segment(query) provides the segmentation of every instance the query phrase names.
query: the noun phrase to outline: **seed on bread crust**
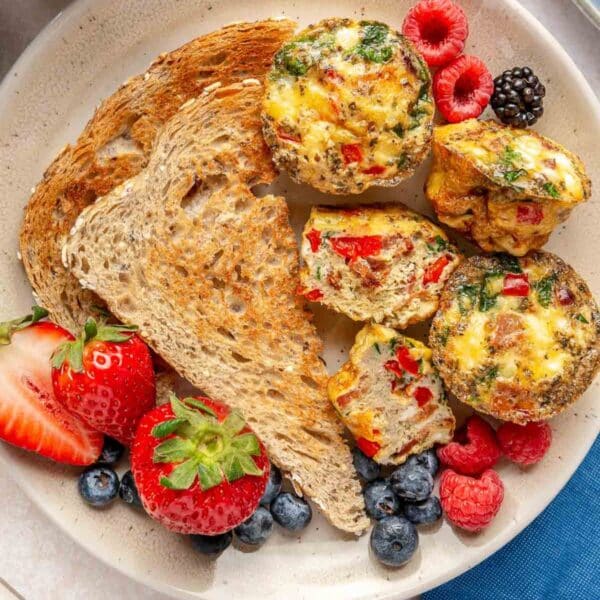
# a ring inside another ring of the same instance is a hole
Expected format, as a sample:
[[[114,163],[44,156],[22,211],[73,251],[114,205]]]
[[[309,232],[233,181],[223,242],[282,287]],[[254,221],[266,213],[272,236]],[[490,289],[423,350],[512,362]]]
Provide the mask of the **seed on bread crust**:
[[[442,294],[440,308],[433,321],[429,339],[433,352],[433,360],[449,391],[459,399],[477,410],[504,420],[522,424],[552,417],[561,412],[579,398],[591,383],[600,365],[600,313],[587,285],[573,269],[556,256],[547,252],[536,252],[519,259],[506,255],[471,257],[454,272]]]

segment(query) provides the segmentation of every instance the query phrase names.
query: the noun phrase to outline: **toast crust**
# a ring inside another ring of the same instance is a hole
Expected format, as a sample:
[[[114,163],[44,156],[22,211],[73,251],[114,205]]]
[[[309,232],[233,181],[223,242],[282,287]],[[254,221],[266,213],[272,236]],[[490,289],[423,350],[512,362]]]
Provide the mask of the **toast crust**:
[[[267,20],[253,23],[234,24],[198,38],[171,52],[160,55],[143,74],[131,78],[99,106],[75,144],[66,146],[47,170],[28,203],[20,236],[20,248],[26,272],[41,304],[49,310],[54,321],[73,331],[78,329],[100,301],[91,290],[82,289],[77,281],[62,265],[61,248],[69,232],[82,210],[126,180],[136,175],[147,165],[158,131],[178,110],[183,103],[197,96],[207,87],[220,83],[224,85],[246,79],[263,79],[271,64],[274,53],[292,34],[295,24],[288,20]],[[265,162],[265,169],[271,169],[270,163]]]

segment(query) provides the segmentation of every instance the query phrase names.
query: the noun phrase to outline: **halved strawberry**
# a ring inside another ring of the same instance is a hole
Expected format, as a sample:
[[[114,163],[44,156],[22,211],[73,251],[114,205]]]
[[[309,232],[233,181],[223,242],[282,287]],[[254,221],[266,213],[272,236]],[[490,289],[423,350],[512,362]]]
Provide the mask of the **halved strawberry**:
[[[221,403],[203,397],[179,399],[172,394],[170,403],[155,408],[143,417],[137,430],[131,454],[132,471],[142,503],[149,514],[170,530],[190,534],[217,535],[232,529],[252,515],[258,506],[269,480],[270,466],[264,447],[239,414]]]
[[[462,52],[469,32],[467,18],[462,8],[450,0],[422,0],[410,9],[405,18],[402,30],[403,34],[413,42],[429,66],[443,66]]]
[[[73,339],[69,332],[50,322],[40,322],[48,313],[44,310],[34,306],[33,314],[23,318],[0,324],[0,438],[14,445],[63,463],[75,465],[87,465],[96,461],[102,451],[103,435],[94,430],[65,408],[55,397],[52,386],[50,358],[60,344]]]
[[[132,443],[135,430],[141,417],[156,404],[155,378],[150,351],[144,342],[134,333],[137,328],[133,326],[111,325],[89,318],[79,338],[62,344],[53,357],[52,380],[55,394],[64,406],[79,416],[91,426],[128,446]]]
[[[433,83],[433,91],[436,104],[441,113],[448,122],[455,123],[471,118],[475,118],[479,116],[488,104],[494,88],[492,76],[484,63],[479,58],[469,55],[464,55],[457,58],[436,73]]]

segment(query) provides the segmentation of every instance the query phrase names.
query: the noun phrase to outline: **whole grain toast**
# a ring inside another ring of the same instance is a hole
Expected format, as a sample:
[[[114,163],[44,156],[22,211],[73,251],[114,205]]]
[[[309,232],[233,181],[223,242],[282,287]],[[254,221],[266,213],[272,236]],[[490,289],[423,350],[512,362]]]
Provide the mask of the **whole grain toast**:
[[[41,304],[49,310],[54,321],[73,331],[82,324],[99,301],[93,292],[81,288],[76,279],[63,268],[60,253],[62,244],[81,210],[142,170],[147,163],[158,131],[176,112],[184,102],[199,95],[207,86],[220,82],[224,85],[247,78],[262,79],[270,67],[273,55],[282,43],[292,35],[295,24],[288,20],[267,20],[254,23],[234,24],[193,40],[175,51],[159,56],[144,74],[132,78],[123,84],[119,90],[101,104],[75,144],[64,148],[47,170],[28,203],[20,239],[20,249],[27,274]]]
[[[340,424],[325,394],[327,374],[319,356],[322,345],[296,292],[298,281],[298,251],[284,199],[271,196],[256,198],[249,187],[274,179],[268,152],[261,137],[259,110],[263,87],[257,80],[219,87],[184,105],[160,133],[146,168],[81,213],[62,251],[65,264],[84,286],[98,293],[116,316],[125,322],[137,324],[144,339],[182,376],[209,395],[238,408],[266,445],[270,457],[322,510],[333,524],[344,531],[359,533],[368,527],[361,491]]]

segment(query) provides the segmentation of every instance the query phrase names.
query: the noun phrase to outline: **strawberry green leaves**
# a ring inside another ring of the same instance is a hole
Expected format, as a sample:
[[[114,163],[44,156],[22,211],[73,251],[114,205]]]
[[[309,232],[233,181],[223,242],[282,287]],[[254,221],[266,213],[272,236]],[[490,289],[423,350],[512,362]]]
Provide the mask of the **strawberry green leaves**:
[[[163,442],[155,448],[153,457],[154,463],[163,463],[180,462],[188,458],[194,454],[195,446],[192,441],[178,437],[174,437]]]
[[[187,422],[185,418],[176,418],[164,422],[157,425],[153,428],[151,433],[153,437],[160,438],[165,437],[174,433],[181,424]]]
[[[189,459],[178,465],[171,473],[168,477],[161,477],[160,480],[161,485],[170,489],[177,490],[182,490],[190,488],[196,479],[197,471],[197,465],[195,459]]]
[[[175,418],[167,420],[155,426],[152,430],[152,436],[160,439],[167,438],[155,447],[153,457],[155,463],[177,464],[168,476],[160,476],[160,483],[165,487],[175,490],[189,489],[195,482],[197,477],[201,489],[205,491],[221,484],[225,479],[230,483],[247,475],[254,476],[263,476],[263,470],[258,467],[252,457],[261,455],[260,444],[256,435],[248,431],[244,431],[246,424],[240,414],[234,411],[229,413],[223,421],[219,421],[214,411],[198,398],[179,399],[175,394],[171,394],[170,405]]]
[[[48,316],[48,310],[38,306],[32,306],[32,313],[20,318],[0,323],[0,345],[6,345],[10,344],[12,334],[18,330],[22,330]]]
[[[65,342],[58,347],[51,360],[52,367],[59,369],[65,362],[68,363],[71,369],[76,372],[83,372],[83,353],[84,345],[83,336],[76,339],[77,340]]]
[[[189,397],[184,399],[185,403],[199,409],[203,412],[207,413],[211,416],[216,418],[215,412],[211,409],[204,403],[196,398]]]
[[[209,465],[201,464],[198,467],[198,475],[200,487],[205,491],[219,485],[223,480],[223,473],[221,467],[216,464]],[[230,482],[240,478],[243,474],[238,477],[230,478],[230,474],[226,472],[225,475]]]
[[[52,358],[52,366],[59,370],[65,361],[74,372],[83,372],[83,353],[86,344],[92,341],[96,341],[114,343],[121,343],[126,342],[134,335],[137,330],[137,326],[132,325],[112,324],[108,324],[103,321],[97,322],[94,318],[90,317],[86,322],[80,335],[73,341],[66,342],[59,347]]]
[[[84,326],[85,338],[85,343],[93,340],[118,343],[128,341],[138,329],[136,325],[107,324],[101,321],[97,323],[94,318],[89,318]]]

